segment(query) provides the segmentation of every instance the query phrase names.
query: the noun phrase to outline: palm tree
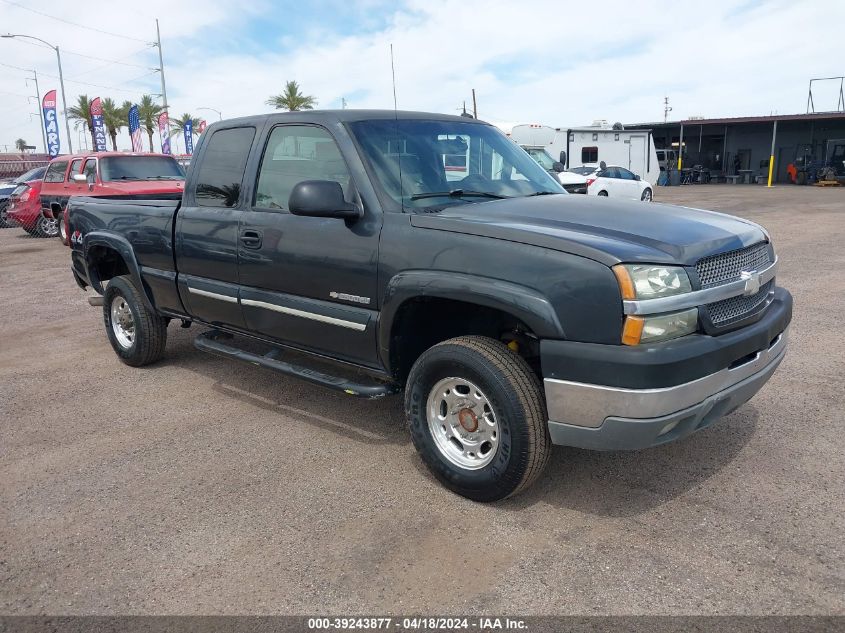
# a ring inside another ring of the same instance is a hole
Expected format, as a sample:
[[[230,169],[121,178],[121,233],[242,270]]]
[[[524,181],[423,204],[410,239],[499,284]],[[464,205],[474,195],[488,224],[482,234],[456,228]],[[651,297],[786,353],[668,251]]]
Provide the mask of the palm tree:
[[[169,137],[172,137],[182,132],[186,122],[190,120],[192,124],[192,136],[197,135],[196,131],[199,125],[201,120],[199,117],[195,117],[188,113],[184,113],[182,117],[169,119],[170,129]]]
[[[15,146],[19,151],[23,153],[27,147],[27,143],[24,139],[20,138],[15,141]]]
[[[91,113],[91,104],[93,100],[89,99],[87,95],[79,95],[76,104],[67,109],[68,118],[76,121],[74,128],[77,129],[82,125],[87,125],[89,133],[91,134],[92,148],[96,148],[96,141],[93,128]]]
[[[128,124],[127,117],[127,113],[124,108],[119,106],[110,98],[106,98],[102,100],[103,116],[104,125],[111,139],[113,150],[117,152],[116,137],[120,130]]]
[[[315,97],[308,95],[303,95],[300,91],[300,87],[296,81],[288,81],[285,85],[285,89],[283,93],[271,96],[265,103],[278,109],[285,109],[289,111],[310,110],[318,103]]]
[[[151,153],[153,150],[153,134],[158,126],[158,117],[163,111],[163,107],[155,102],[151,96],[145,94],[138,105],[139,109],[139,116],[141,124],[148,134]]]

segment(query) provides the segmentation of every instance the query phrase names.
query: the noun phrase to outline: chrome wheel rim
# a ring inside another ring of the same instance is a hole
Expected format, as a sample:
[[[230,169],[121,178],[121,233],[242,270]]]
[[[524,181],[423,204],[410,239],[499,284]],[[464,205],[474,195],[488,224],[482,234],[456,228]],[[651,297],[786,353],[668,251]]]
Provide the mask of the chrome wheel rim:
[[[128,304],[122,296],[116,295],[112,301],[110,308],[112,330],[119,345],[125,349],[131,348],[135,339],[135,329],[134,318]]]
[[[643,194],[643,198],[642,196],[643,201],[651,201],[652,195],[650,190],[646,190]]]
[[[489,400],[479,387],[466,379],[455,377],[448,377],[437,382],[431,390],[427,402],[427,407],[429,429],[436,446],[443,457],[453,464],[468,470],[476,470],[487,466],[497,454],[500,438],[500,430],[497,419]]]
[[[50,219],[42,217],[39,222],[39,229],[46,235],[51,237],[55,237],[58,233],[59,230],[58,221],[54,219]]]
[[[59,234],[62,240],[67,241],[67,233],[66,228],[63,221],[59,221]]]

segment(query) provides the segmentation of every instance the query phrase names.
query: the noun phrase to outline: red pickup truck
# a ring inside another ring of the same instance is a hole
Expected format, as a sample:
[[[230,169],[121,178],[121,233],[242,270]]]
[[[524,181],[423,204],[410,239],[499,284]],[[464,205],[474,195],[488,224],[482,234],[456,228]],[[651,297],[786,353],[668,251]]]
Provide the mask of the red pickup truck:
[[[184,186],[185,172],[172,156],[149,153],[92,152],[61,156],[52,160],[44,176],[41,192],[42,213],[46,218],[58,220],[60,240],[69,246],[69,238],[65,210],[69,196],[111,197],[128,198],[160,197],[172,194],[175,199],[180,199]]]

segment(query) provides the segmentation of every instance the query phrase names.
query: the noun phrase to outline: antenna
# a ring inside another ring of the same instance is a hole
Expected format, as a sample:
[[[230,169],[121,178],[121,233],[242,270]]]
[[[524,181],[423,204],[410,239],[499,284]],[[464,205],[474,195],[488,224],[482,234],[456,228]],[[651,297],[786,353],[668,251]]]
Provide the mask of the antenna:
[[[390,47],[391,66],[392,80],[393,89],[394,105],[394,110],[398,111],[396,90],[395,73],[394,61],[393,46],[391,42]]]

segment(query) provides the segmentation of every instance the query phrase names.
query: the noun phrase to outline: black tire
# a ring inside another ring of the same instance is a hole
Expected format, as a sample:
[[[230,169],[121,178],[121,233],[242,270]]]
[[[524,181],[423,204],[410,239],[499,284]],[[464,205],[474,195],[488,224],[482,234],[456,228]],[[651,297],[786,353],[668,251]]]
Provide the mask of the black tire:
[[[56,238],[59,234],[59,226],[56,220],[43,217],[44,216],[39,216],[32,231],[28,231],[33,236],[45,238]]]
[[[549,458],[551,441],[548,433],[544,399],[540,381],[523,359],[500,342],[482,336],[463,336],[435,345],[422,354],[411,369],[406,386],[405,410],[413,442],[426,466],[443,485],[457,494],[476,501],[491,502],[514,495],[526,488],[540,475]],[[456,377],[476,384],[489,401],[499,431],[498,446],[489,463],[477,469],[469,469],[453,463],[439,446],[429,425],[428,402],[435,386],[448,377]]]
[[[649,202],[653,201],[653,196],[651,188],[646,188],[643,192],[641,196],[641,201],[645,201]]]
[[[608,197],[608,192],[603,190],[603,191],[598,192],[597,196]]]
[[[103,304],[103,318],[109,340],[115,352],[125,364],[135,367],[139,367],[155,362],[163,356],[167,337],[167,320],[153,312],[146,306],[140,293],[129,276],[120,276],[112,279],[106,288]],[[112,303],[121,299],[131,315],[133,335],[130,344],[121,343],[115,330],[112,315]]]
[[[0,202],[0,228],[9,228],[14,225],[9,221],[7,212],[8,202]]]
[[[60,241],[63,245],[68,246],[69,244],[69,237],[67,234],[65,222],[64,214],[58,215],[59,230],[58,237]]]

